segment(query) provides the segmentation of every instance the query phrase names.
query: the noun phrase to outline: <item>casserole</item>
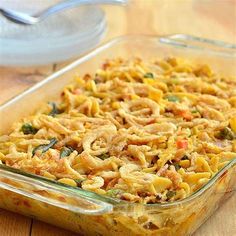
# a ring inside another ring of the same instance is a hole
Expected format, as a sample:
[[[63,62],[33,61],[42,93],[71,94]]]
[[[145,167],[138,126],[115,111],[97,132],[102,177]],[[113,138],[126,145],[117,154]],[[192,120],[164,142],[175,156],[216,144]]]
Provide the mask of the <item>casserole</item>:
[[[57,225],[62,225],[66,228],[89,235],[108,235],[112,234],[123,235],[187,235],[192,233],[216,208],[226,193],[231,192],[234,182],[235,158],[222,169],[202,188],[186,199],[174,202],[148,205],[143,204],[129,203],[116,199],[105,197],[89,192],[62,185],[52,181],[18,171],[5,166],[1,166],[1,180],[2,194],[7,194],[8,198],[1,198],[0,206],[25,214],[34,216]],[[124,58],[132,56],[139,56],[145,59],[170,55],[185,57],[193,61],[203,60],[202,52],[205,51],[204,60],[219,72],[226,75],[225,71],[219,69],[227,69],[228,75],[235,75],[233,64],[235,60],[234,47],[233,45],[216,42],[214,46],[219,46],[220,50],[207,49],[203,50],[201,46],[193,44],[189,45],[183,41],[187,39],[198,42],[198,38],[179,35],[163,38],[159,38],[148,36],[130,36],[117,39],[103,46],[47,79],[1,107],[1,132],[5,133],[9,128],[11,123],[24,116],[35,111],[39,105],[47,100],[54,100],[64,85],[69,83],[68,78],[72,78],[77,71],[77,65],[80,74],[84,74],[86,70],[93,71],[104,59],[114,57],[114,48],[116,50],[115,57],[120,56]],[[27,99],[33,102],[31,106],[27,106]],[[153,222],[158,222],[158,227],[153,227]],[[4,119],[4,114],[8,114],[8,119]],[[209,44],[208,40],[199,40]],[[205,201],[211,197],[211,201]],[[52,217],[48,217],[50,213]]]

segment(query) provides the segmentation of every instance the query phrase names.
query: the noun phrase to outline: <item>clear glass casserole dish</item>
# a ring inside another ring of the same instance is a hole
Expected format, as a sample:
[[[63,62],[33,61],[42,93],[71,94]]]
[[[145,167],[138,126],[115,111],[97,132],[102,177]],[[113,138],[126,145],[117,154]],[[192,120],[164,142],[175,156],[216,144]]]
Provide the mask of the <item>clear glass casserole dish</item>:
[[[137,204],[103,196],[87,191],[61,184],[57,182],[0,165],[0,207],[39,219],[85,235],[162,235],[190,235],[232,194],[235,187],[236,175],[236,157],[217,173],[206,185],[189,197],[176,202],[157,204]],[[235,75],[236,69],[235,65],[236,61],[235,46],[221,42],[202,39],[190,36],[176,35],[167,37],[145,36],[126,36],[115,39],[107,43],[69,65],[0,107],[0,133],[8,133],[12,123],[27,115],[34,113],[39,106],[46,101],[56,99],[64,86],[72,81],[75,74],[83,74],[87,72],[94,72],[105,59],[117,57],[128,58],[136,56],[146,59],[169,56],[180,56],[195,62],[207,63],[218,73],[226,75]]]

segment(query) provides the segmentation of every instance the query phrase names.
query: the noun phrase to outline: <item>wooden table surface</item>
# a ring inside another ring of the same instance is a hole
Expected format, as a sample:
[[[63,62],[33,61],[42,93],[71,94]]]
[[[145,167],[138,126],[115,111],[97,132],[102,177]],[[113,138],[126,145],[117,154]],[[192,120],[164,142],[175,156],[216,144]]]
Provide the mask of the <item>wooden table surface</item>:
[[[133,0],[126,9],[118,7],[104,7],[107,16],[108,24],[108,31],[103,42],[114,37],[129,33],[165,34],[184,33],[236,43],[236,0]],[[69,62],[66,62],[58,64],[48,65],[37,67],[0,67],[0,104],[6,101],[44,78]],[[23,216],[0,209],[0,236],[26,236],[30,235],[35,236],[71,236],[76,234]],[[235,194],[193,235],[196,236],[232,236],[236,235],[236,194]]]

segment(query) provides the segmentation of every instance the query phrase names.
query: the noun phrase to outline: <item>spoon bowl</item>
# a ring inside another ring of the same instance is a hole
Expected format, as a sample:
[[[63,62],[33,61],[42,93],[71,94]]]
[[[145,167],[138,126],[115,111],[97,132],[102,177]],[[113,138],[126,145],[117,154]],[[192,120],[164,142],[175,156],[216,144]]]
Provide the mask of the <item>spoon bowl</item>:
[[[9,20],[13,22],[18,24],[29,25],[33,25],[38,23],[43,20],[44,20],[48,17],[68,9],[80,6],[87,5],[125,5],[127,2],[127,0],[68,0],[56,4],[39,13],[32,16],[26,13],[20,12],[15,10],[7,9],[0,8],[0,13]]]

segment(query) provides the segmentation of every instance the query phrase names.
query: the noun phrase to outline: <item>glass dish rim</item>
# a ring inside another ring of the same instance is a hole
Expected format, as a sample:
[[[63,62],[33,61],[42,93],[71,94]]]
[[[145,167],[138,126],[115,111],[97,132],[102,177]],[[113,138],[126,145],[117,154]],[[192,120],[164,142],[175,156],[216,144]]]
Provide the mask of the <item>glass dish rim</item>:
[[[59,181],[49,179],[42,176],[22,171],[22,170],[10,167],[4,164],[0,164],[0,169],[4,171],[16,174],[20,176],[28,177],[40,182],[41,183],[45,183],[49,185],[55,185],[62,190],[66,190],[83,196],[89,198],[87,197],[103,202],[105,202],[114,206],[119,206],[130,205],[128,206],[137,205],[142,205],[148,208],[158,207],[162,208],[166,208],[176,206],[187,203],[195,199],[201,195],[217,182],[220,177],[230,169],[236,166],[236,157],[230,161],[221,169],[204,185],[201,188],[194,192],[189,196],[183,199],[171,202],[156,203],[152,204],[140,203],[134,203],[108,196],[104,195],[101,195],[91,191],[85,190],[79,187],[75,187],[58,182]]]
[[[82,54],[78,59],[49,76],[45,79],[22,92],[21,94],[17,95],[4,103],[0,105],[0,111],[18,100],[40,88],[47,84],[48,82],[52,81],[61,75],[70,70],[94,57],[101,52],[105,51],[106,49],[110,48],[123,41],[134,39],[139,40],[142,38],[144,38],[152,40],[156,39],[158,43],[162,44],[166,46],[180,48],[183,50],[187,50],[188,49],[198,51],[203,51],[207,53],[222,57],[228,57],[236,59],[236,55],[233,51],[231,52],[218,52],[214,50],[210,49],[206,47],[202,47],[194,46],[182,43],[183,42],[179,43],[174,40],[173,36],[179,37],[186,40],[192,40],[197,41],[204,44],[208,44],[219,47],[227,49],[236,49],[236,44],[232,44],[221,41],[211,40],[190,35],[180,34],[162,36],[160,35],[136,34],[130,34],[116,37],[102,44],[86,53]],[[50,185],[51,184],[57,185],[57,187],[65,188],[75,193],[79,194],[83,193],[84,196],[93,197],[98,200],[109,203],[113,205],[142,205],[146,207],[155,207],[166,208],[183,204],[195,199],[206,191],[226,172],[232,167],[233,169],[236,164],[236,157],[233,159],[221,169],[204,185],[199,189],[193,193],[189,196],[183,199],[171,202],[157,203],[153,204],[133,203],[115,198],[101,195],[94,192],[89,191],[76,187],[74,187],[60,183],[57,181],[46,178],[41,176],[28,173],[21,170],[9,167],[3,164],[0,164],[0,169],[4,170],[4,171],[18,174],[36,179],[40,182],[45,182]]]

